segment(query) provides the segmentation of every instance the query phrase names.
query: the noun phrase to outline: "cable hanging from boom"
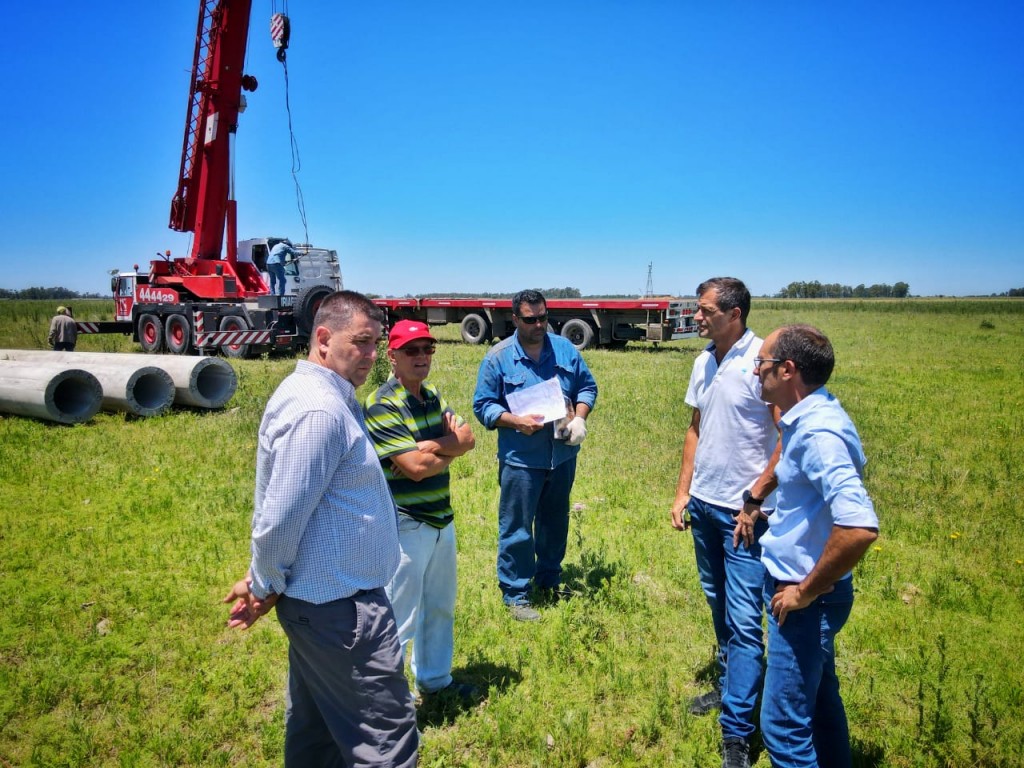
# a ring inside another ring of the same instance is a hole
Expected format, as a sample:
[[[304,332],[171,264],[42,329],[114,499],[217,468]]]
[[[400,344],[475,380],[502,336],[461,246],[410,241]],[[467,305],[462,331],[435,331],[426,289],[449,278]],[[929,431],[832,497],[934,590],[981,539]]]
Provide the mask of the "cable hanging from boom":
[[[298,177],[298,173],[301,169],[301,162],[298,145],[292,123],[292,115],[290,105],[290,92],[287,62],[287,50],[290,39],[290,22],[287,13],[287,2],[283,3],[283,12],[276,12],[277,2],[271,7],[274,11],[270,25],[272,42],[277,51],[277,59],[281,62],[284,74],[285,92],[285,103],[287,116],[292,164],[291,171],[295,186],[297,206],[304,232],[304,242],[309,244],[308,226],[302,190]]]

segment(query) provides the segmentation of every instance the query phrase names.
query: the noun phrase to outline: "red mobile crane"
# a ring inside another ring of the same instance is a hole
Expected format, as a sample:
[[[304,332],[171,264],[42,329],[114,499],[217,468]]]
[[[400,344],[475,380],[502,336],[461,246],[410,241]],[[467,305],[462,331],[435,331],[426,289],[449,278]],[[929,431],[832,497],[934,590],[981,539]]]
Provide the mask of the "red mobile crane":
[[[201,0],[178,186],[172,201],[169,227],[175,231],[195,233],[192,251],[187,258],[162,258],[151,262],[148,273],[116,272],[112,282],[116,308],[116,322],[78,324],[82,333],[131,332],[145,351],[181,354],[218,348],[227,356],[240,357],[276,349],[291,350],[308,342],[316,309],[325,297],[342,286],[335,252],[299,245],[304,270],[301,287],[295,295],[271,296],[259,270],[275,240],[248,240],[236,245],[236,205],[231,187],[231,143],[244,102],[243,91],[256,91],[256,79],[243,73],[252,0]],[[597,345],[623,346],[630,340],[668,341],[697,335],[693,320],[697,302],[691,299],[649,299],[635,300],[550,300],[551,326],[581,349]],[[375,299],[388,312],[389,324],[406,317],[433,324],[460,322],[464,341],[481,344],[513,333],[509,299],[417,299]],[[288,19],[279,13],[271,22],[280,61],[287,46]],[[220,258],[226,229],[227,258]]]
[[[242,357],[274,349],[289,349],[308,342],[315,311],[321,300],[341,285],[336,268],[331,280],[306,282],[295,296],[272,296],[259,270],[275,241],[246,241],[245,259],[238,259],[236,204],[231,187],[231,144],[245,100],[242,91],[256,91],[256,78],[243,74],[252,0],[200,0],[199,14],[179,178],[170,213],[169,229],[195,233],[191,254],[183,259],[166,256],[151,262],[148,273],[116,272],[112,282],[116,308],[114,323],[78,323],[81,333],[132,332],[145,351],[181,354],[217,348],[230,357]],[[288,18],[278,15],[271,22],[281,61],[287,45]],[[319,262],[337,262],[337,253],[298,245],[297,250]],[[227,258],[221,258],[226,229]]]

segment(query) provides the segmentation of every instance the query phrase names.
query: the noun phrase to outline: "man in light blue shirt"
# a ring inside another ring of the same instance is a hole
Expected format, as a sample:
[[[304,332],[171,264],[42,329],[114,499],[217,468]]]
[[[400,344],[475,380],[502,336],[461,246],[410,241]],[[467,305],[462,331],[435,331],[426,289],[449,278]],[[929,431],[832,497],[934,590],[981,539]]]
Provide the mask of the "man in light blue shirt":
[[[530,588],[556,600],[560,594],[561,564],[565,554],[569,522],[569,499],[575,476],[576,458],[587,432],[586,419],[597,399],[597,384],[579,352],[566,338],[547,332],[548,316],[545,298],[537,291],[526,290],[513,296],[512,309],[516,332],[490,350],[480,366],[473,406],[476,417],[488,429],[498,429],[499,482],[501,490],[499,510],[498,578],[504,601],[516,621],[537,621],[541,616],[530,604]],[[554,421],[543,425],[541,416],[511,413],[506,395],[556,378],[573,416],[557,435]]]
[[[825,388],[834,366],[834,352],[828,339],[817,329],[803,324],[780,327],[766,338],[754,363],[765,401],[779,406],[782,453],[775,470],[778,486],[775,513],[769,518],[769,530],[761,537],[762,561],[766,570],[764,597],[768,614],[768,656],[761,713],[762,738],[775,768],[849,767],[851,763],[849,732],[835,668],[835,637],[848,619],[853,603],[852,569],[878,536],[878,518],[862,483],[865,458],[856,428],[838,402]]]
[[[286,239],[279,242],[272,247],[266,262],[267,271],[270,277],[270,294],[284,295],[286,287],[285,263],[295,258],[295,252],[290,241]]]
[[[285,745],[285,766],[369,765],[412,766],[416,764],[418,740],[413,702],[404,674],[396,622],[384,589],[397,569],[400,556],[396,510],[355,396],[355,388],[365,382],[375,360],[382,331],[382,313],[369,299],[350,290],[326,297],[317,311],[308,360],[300,362],[269,399],[259,431],[250,570],[223,601],[232,604],[229,626],[247,628],[273,607],[290,643]]]

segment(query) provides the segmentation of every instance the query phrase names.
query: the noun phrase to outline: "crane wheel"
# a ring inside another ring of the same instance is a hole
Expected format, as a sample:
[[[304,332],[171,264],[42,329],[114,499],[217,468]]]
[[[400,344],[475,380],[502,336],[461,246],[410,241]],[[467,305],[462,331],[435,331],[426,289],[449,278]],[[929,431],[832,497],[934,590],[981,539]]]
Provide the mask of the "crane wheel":
[[[219,331],[243,331],[250,329],[244,318],[234,315],[227,315],[220,320]],[[226,357],[236,359],[243,359],[248,357],[250,353],[250,344],[224,344],[220,346],[221,353]]]
[[[138,321],[137,330],[138,340],[144,352],[148,354],[157,354],[161,352],[164,341],[164,328],[159,316],[147,313],[140,316]]]
[[[177,355],[189,355],[192,348],[192,333],[188,318],[181,314],[172,314],[167,317],[165,323],[165,342],[168,352]]]
[[[316,313],[324,299],[334,292],[332,287],[325,284],[315,283],[301,287],[295,299],[294,308],[296,327],[299,334],[311,341]]]

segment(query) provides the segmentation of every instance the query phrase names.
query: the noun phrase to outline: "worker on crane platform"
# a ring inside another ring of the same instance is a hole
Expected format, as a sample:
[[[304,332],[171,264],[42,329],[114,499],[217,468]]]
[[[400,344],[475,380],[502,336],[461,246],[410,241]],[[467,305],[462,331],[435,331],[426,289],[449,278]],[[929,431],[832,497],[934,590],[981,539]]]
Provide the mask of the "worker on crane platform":
[[[290,240],[284,239],[272,247],[266,262],[266,267],[270,277],[270,292],[280,296],[285,294],[286,287],[285,262],[295,259],[295,253]]]

